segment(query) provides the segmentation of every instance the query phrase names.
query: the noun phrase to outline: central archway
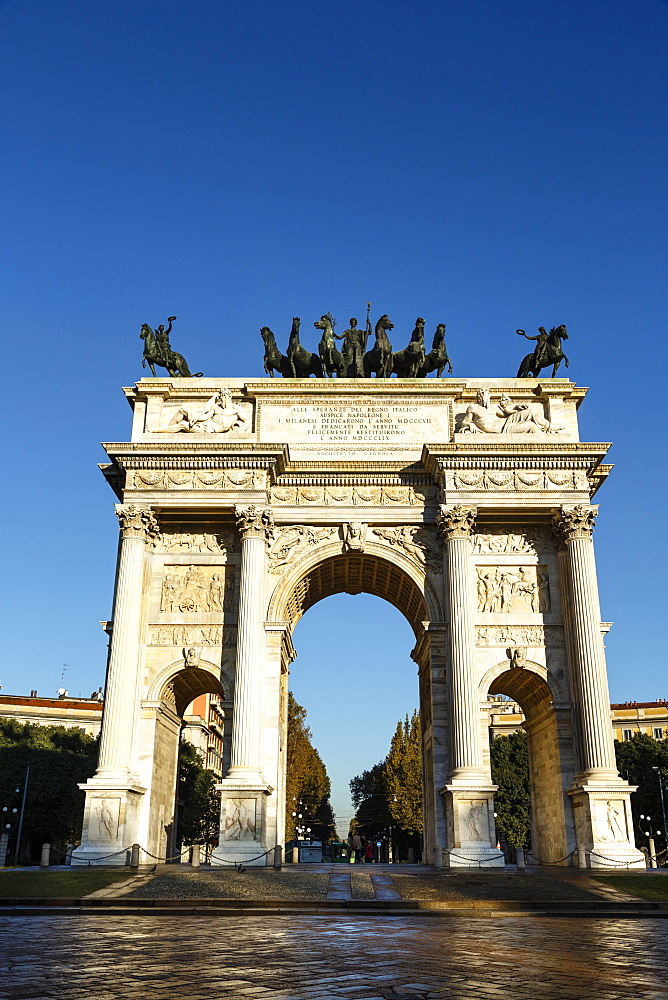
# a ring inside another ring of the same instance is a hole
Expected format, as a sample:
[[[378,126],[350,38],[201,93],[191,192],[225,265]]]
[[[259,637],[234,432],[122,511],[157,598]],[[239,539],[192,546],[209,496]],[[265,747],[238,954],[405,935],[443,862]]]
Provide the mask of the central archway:
[[[289,635],[307,610],[327,597],[343,593],[355,595],[365,593],[385,600],[399,610],[410,625],[416,641],[412,649],[407,651],[418,667],[419,683],[419,707],[422,729],[424,846],[425,858],[431,860],[436,845],[444,842],[445,833],[443,811],[438,791],[445,782],[448,770],[448,745],[445,715],[445,637],[442,624],[443,613],[438,590],[443,588],[438,577],[434,585],[424,566],[398,551],[387,552],[387,546],[367,542],[363,552],[341,552],[340,545],[324,546],[304,553],[280,579],[269,602],[269,627],[282,626]],[[287,702],[287,676],[283,688],[283,704]],[[284,709],[280,717],[287,718]]]

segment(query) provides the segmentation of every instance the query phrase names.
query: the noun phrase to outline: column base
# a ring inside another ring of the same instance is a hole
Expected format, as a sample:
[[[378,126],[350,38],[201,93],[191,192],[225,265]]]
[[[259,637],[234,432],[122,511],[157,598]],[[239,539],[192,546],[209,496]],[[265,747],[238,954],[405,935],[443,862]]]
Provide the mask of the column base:
[[[86,793],[82,842],[72,853],[71,862],[73,866],[96,864],[107,866],[125,866],[127,862],[127,852],[137,840],[140,805],[146,789],[139,785],[93,778],[78,786]]]
[[[440,790],[444,803],[446,814],[447,846],[442,853],[442,862],[444,867],[493,867],[504,867],[506,858],[496,847],[494,816],[494,792],[498,789],[487,780],[486,786],[475,782],[465,784],[460,781],[452,781]]]
[[[634,845],[630,796],[637,786],[631,786],[617,775],[615,779],[604,782],[576,778],[576,783],[567,793],[572,798],[578,848],[584,851],[588,868],[646,868],[645,856]]]
[[[260,867],[268,864],[266,851],[274,846],[265,843],[265,807],[266,799],[273,791],[273,787],[264,782],[246,782],[235,776],[225,778],[214,788],[221,793],[221,815],[219,845],[213,852],[211,860],[212,865],[239,865]]]

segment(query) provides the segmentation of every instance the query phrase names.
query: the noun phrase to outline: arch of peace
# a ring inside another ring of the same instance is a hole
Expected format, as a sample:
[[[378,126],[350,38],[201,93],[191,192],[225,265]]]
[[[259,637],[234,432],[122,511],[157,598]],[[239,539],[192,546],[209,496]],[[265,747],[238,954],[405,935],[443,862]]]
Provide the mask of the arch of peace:
[[[264,864],[263,852],[283,843],[288,679],[294,626],[309,607],[332,594],[366,592],[388,600],[404,614],[416,636],[411,655],[418,670],[423,740],[424,862],[441,866],[502,864],[494,826],[494,786],[491,782],[485,703],[489,694],[507,694],[522,706],[529,738],[533,853],[543,863],[565,862],[579,849],[589,865],[645,864],[633,841],[629,787],[616,770],[593,542],[594,495],[611,469],[604,463],[608,444],[579,441],[577,410],[587,391],[566,379],[263,379],[146,378],[124,391],[133,411],[131,441],[104,445],[110,461],[101,468],[117,498],[120,539],[99,767],[87,784],[84,834],[73,863],[101,860],[136,843],[158,858],[174,854],[175,789],[179,735],[183,713],[194,697],[211,690],[223,699],[225,719],[220,835],[213,861]],[[374,662],[374,622],[369,620],[369,666],[382,678],[383,662]]]

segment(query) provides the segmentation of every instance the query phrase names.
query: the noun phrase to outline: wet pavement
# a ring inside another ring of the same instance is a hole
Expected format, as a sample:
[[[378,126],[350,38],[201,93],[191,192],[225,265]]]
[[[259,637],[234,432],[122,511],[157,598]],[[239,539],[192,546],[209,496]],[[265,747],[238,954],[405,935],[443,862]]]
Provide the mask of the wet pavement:
[[[204,917],[136,915],[131,919],[100,915],[92,916],[0,918],[0,1000],[121,1000],[216,1000],[223,997],[244,1000],[376,1000],[430,997],[457,1000],[591,1000],[668,999],[668,921],[650,918],[640,921],[568,918],[482,920],[437,917],[426,921],[407,916],[373,918],[276,916],[208,920]]]

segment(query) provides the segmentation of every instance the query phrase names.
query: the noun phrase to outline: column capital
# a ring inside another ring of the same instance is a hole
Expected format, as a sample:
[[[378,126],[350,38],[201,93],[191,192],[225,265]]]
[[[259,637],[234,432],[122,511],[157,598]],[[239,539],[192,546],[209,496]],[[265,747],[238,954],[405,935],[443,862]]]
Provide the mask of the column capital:
[[[559,514],[555,515],[552,522],[555,534],[561,541],[566,542],[579,538],[592,538],[594,525],[598,512],[598,505],[579,504],[572,507],[561,507]]]
[[[268,543],[274,539],[274,522],[273,513],[270,508],[260,509],[252,504],[247,508],[235,507],[235,513],[238,529],[242,540],[249,538],[262,538]]]
[[[437,527],[442,537],[447,541],[456,538],[469,538],[474,531],[477,512],[477,507],[466,506],[458,504],[451,507],[441,504],[437,518]]]
[[[132,504],[115,504],[115,513],[119,520],[120,529],[123,538],[140,538],[146,542],[155,540],[159,534],[159,528],[151,506]]]

